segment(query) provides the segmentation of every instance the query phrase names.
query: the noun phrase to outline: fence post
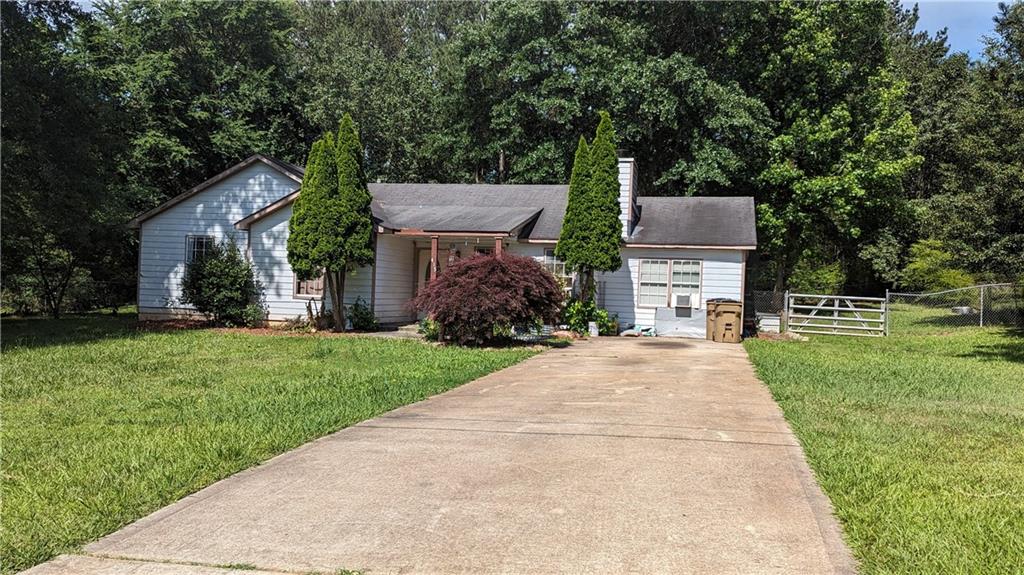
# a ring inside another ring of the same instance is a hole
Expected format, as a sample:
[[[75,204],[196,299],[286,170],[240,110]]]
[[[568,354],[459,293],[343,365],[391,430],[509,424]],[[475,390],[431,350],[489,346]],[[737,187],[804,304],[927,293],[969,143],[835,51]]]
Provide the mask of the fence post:
[[[883,320],[884,320],[883,327],[883,335],[888,337],[889,333],[889,326],[890,304],[890,290],[886,288],[885,301],[882,308]]]
[[[790,293],[788,289],[784,293],[784,303],[782,317],[780,321],[780,333],[788,331],[789,322],[789,318],[790,308],[789,310]]]
[[[986,286],[981,286],[979,291],[980,295],[979,310],[979,326],[984,327],[984,318],[985,296]]]

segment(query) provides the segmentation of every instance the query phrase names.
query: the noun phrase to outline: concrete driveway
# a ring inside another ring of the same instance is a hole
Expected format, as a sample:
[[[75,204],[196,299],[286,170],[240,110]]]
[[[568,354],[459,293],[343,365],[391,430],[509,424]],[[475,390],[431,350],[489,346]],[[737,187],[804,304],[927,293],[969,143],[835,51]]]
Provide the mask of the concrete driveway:
[[[826,499],[814,481],[801,450],[766,388],[756,378],[741,346],[690,340],[601,338],[546,353],[433,398],[397,410],[313,442],[207,488],[86,547],[83,555],[65,556],[33,569],[32,573],[239,574],[222,566],[297,573],[363,570],[369,573],[853,573],[854,566]]]

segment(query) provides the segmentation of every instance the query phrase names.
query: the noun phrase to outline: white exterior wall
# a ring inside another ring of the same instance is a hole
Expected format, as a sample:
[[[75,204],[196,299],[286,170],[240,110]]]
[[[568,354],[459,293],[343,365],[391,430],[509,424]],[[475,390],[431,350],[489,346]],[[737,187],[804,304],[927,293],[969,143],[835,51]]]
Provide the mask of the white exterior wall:
[[[287,258],[288,223],[292,213],[292,206],[286,206],[253,223],[250,230],[250,256],[257,271],[257,275],[264,288],[264,298],[269,312],[268,320],[282,320],[306,316],[306,304],[311,298],[294,296],[294,283],[295,277]],[[369,305],[371,301],[370,290],[372,279],[372,267],[365,267],[352,272],[345,280],[345,303],[350,306],[359,296]],[[316,299],[318,307],[320,298]]]
[[[641,259],[695,259],[701,261],[701,287],[698,307],[694,308],[688,322],[693,329],[686,334],[696,337],[705,337],[706,300],[717,298],[728,298],[742,301],[744,263],[743,250],[686,249],[678,248],[636,248],[624,247],[622,251],[623,265],[617,272],[597,274],[596,280],[603,283],[604,293],[603,297],[605,309],[619,317],[620,324],[623,328],[633,325],[643,328],[655,327],[655,308],[638,306],[639,265]]]
[[[642,307],[637,304],[638,299],[639,265],[641,259],[695,259],[701,261],[701,288],[698,307],[693,309],[690,317],[680,323],[686,324],[686,336],[705,337],[706,303],[707,299],[726,298],[742,301],[744,259],[743,250],[690,249],[676,248],[635,248],[625,247],[621,250],[623,266],[615,272],[597,274],[595,278],[603,292],[599,297],[603,302],[604,308],[618,317],[621,329],[634,325],[643,328],[655,327],[655,308]],[[508,251],[542,260],[545,248],[552,248],[555,244],[537,244],[520,243],[511,245]]]
[[[297,189],[298,182],[260,161],[251,166],[143,222],[139,230],[140,244],[138,300],[140,314],[172,315],[187,314],[190,308],[180,302],[180,288],[185,270],[187,235],[212,235],[219,241],[233,236],[241,249],[246,246],[247,232],[233,228],[235,222]]]
[[[412,296],[414,249],[410,240],[389,234],[377,234],[376,270],[369,266],[359,269],[347,276],[345,286],[345,305],[352,305],[360,296],[368,305],[372,304],[378,320],[382,323],[401,323],[414,320],[416,316],[408,311],[407,304]],[[288,222],[293,211],[290,205],[252,223],[250,254],[264,288],[265,299],[271,320],[281,320],[305,316],[308,298],[294,296],[294,275],[287,259]],[[371,288],[376,285],[376,293],[371,298]]]
[[[619,201],[620,213],[619,218],[622,225],[622,235],[623,239],[627,239],[631,231],[629,228],[631,210],[635,211],[636,207],[635,162],[633,158],[619,158],[618,163],[618,179],[620,188],[619,197]]]
[[[377,246],[376,291],[374,305],[378,321],[393,324],[414,321],[416,314],[408,309],[408,302],[414,296],[415,268],[415,252],[414,243],[409,239],[396,236],[392,234],[377,234]]]

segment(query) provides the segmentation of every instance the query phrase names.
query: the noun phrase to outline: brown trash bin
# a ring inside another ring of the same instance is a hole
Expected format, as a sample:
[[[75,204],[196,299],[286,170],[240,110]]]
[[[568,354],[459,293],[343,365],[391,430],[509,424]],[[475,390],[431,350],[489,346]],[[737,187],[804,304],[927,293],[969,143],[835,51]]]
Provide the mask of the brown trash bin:
[[[742,309],[742,303],[734,301],[718,301],[715,306],[714,331],[714,335],[713,340],[717,342],[732,343],[740,343],[741,339],[743,318]]]
[[[714,340],[715,324],[715,311],[717,304],[717,300],[710,300],[706,302],[706,340]]]

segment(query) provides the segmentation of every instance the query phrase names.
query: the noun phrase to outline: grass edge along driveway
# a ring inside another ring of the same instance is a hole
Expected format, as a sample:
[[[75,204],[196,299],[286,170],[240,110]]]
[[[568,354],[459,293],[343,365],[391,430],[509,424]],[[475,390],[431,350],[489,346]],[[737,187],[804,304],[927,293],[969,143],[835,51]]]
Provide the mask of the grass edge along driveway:
[[[61,319],[3,319],[2,396],[0,403],[3,489],[0,546],[4,574],[24,569],[102,536],[218,480],[316,438],[406,404],[437,394],[536,354],[526,347],[483,350],[435,346],[415,341],[365,337],[264,336],[206,330],[139,332],[132,318],[93,316]]]
[[[750,340],[744,343],[760,378],[767,384],[801,442],[818,479],[831,500],[863,574],[1006,573],[1024,572],[1024,391],[1024,335],[1001,329],[963,328],[952,332],[872,338],[813,336],[809,342]]]

